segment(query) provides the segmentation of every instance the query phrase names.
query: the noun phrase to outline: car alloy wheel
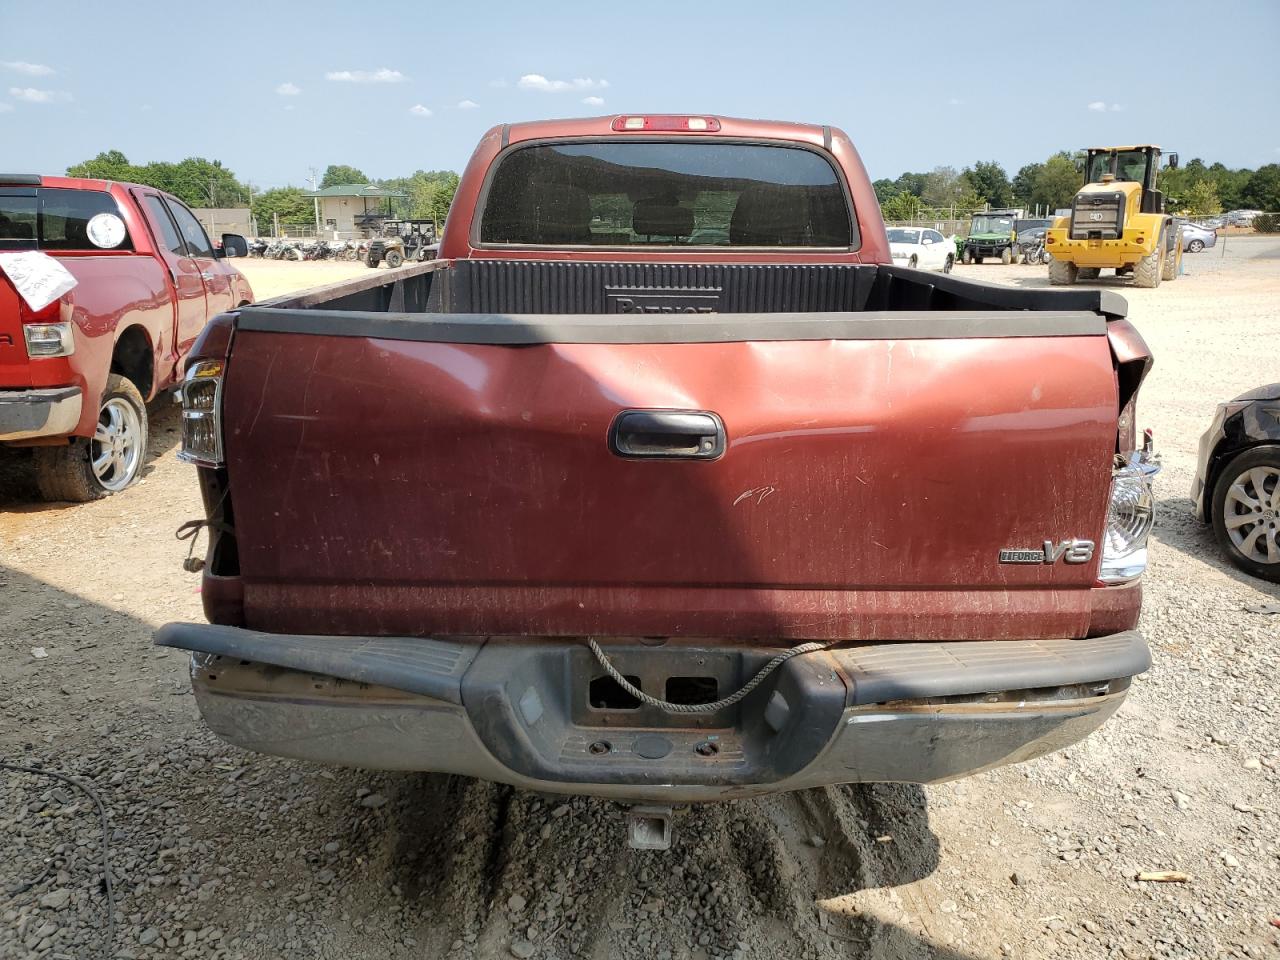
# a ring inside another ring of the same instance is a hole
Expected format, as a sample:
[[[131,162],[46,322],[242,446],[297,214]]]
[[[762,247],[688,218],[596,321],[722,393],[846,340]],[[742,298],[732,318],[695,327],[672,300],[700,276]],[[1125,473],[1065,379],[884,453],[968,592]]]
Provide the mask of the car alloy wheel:
[[[131,483],[138,469],[142,456],[142,428],[137,411],[124,398],[112,397],[103,405],[90,447],[90,463],[95,477],[104,490],[116,492],[125,488]]]
[[[1198,253],[1204,249],[1204,242],[1198,239],[1192,239],[1188,245],[1188,250],[1193,253]]]
[[[1246,559],[1258,564],[1280,564],[1280,469],[1263,465],[1252,467],[1240,473],[1228,487],[1223,505],[1223,522],[1227,535],[1236,549]]]

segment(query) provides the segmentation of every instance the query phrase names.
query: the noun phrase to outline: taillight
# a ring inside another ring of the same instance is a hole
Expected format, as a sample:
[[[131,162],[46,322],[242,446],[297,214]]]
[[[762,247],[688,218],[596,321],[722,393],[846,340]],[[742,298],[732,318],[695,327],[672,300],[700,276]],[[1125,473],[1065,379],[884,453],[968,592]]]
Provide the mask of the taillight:
[[[75,351],[74,330],[72,322],[63,321],[52,323],[23,323],[23,330],[28,358],[35,359],[71,356]]]
[[[625,132],[645,132],[649,131],[664,132],[684,131],[691,132],[717,132],[722,128],[718,118],[701,116],[619,116],[614,119],[611,126],[614,131]]]
[[[182,416],[182,444],[178,459],[204,466],[218,467],[223,465],[221,414],[221,395],[225,366],[223,361],[203,360],[194,363],[189,367],[181,388]]]
[[[1114,469],[1105,531],[1099,579],[1103,584],[1115,584],[1134,580],[1144,572],[1148,562],[1147,541],[1154,522],[1153,478],[1161,467],[1151,450],[1149,433],[1143,450],[1133,452],[1126,458],[1118,458]]]

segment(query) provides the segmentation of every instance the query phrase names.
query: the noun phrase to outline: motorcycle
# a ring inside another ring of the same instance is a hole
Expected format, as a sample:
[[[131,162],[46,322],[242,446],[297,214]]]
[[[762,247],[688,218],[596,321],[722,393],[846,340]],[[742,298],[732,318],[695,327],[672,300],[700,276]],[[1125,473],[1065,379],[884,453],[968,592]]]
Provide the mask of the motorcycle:
[[[1038,237],[1020,244],[1022,262],[1026,264],[1048,264],[1049,256],[1045,248],[1043,237]]]

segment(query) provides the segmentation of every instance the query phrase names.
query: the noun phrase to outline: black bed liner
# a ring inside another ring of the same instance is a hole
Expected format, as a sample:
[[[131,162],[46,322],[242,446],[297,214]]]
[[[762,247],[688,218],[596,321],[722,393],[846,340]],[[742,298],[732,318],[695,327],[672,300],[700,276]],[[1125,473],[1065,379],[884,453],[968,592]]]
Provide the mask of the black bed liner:
[[[703,264],[564,261],[464,260],[420,264],[387,277],[376,275],[244,308],[238,324],[241,329],[431,341],[518,344],[557,342],[711,342],[761,340],[1048,336],[1097,335],[1105,332],[1105,321],[1125,317],[1127,303],[1110,290],[1018,288],[889,266],[849,264]]]

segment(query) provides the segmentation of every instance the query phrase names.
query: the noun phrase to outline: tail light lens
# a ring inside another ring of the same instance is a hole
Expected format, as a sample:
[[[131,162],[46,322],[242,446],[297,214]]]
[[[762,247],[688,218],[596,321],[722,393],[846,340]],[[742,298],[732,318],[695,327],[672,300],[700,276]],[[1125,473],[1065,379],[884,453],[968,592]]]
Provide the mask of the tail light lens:
[[[178,456],[182,460],[204,466],[218,467],[223,465],[221,413],[221,398],[224,369],[223,361],[202,360],[192,364],[189,368],[181,388],[182,418],[182,446]]]
[[[1103,584],[1118,584],[1136,579],[1145,571],[1147,564],[1147,540],[1154,523],[1153,479],[1160,467],[1148,444],[1143,450],[1134,452],[1124,459],[1119,459],[1114,471],[1103,548],[1099,579]]]
[[[23,325],[23,330],[28,357],[34,359],[71,356],[75,351],[74,331],[72,323],[66,321],[51,323],[27,323]]]

